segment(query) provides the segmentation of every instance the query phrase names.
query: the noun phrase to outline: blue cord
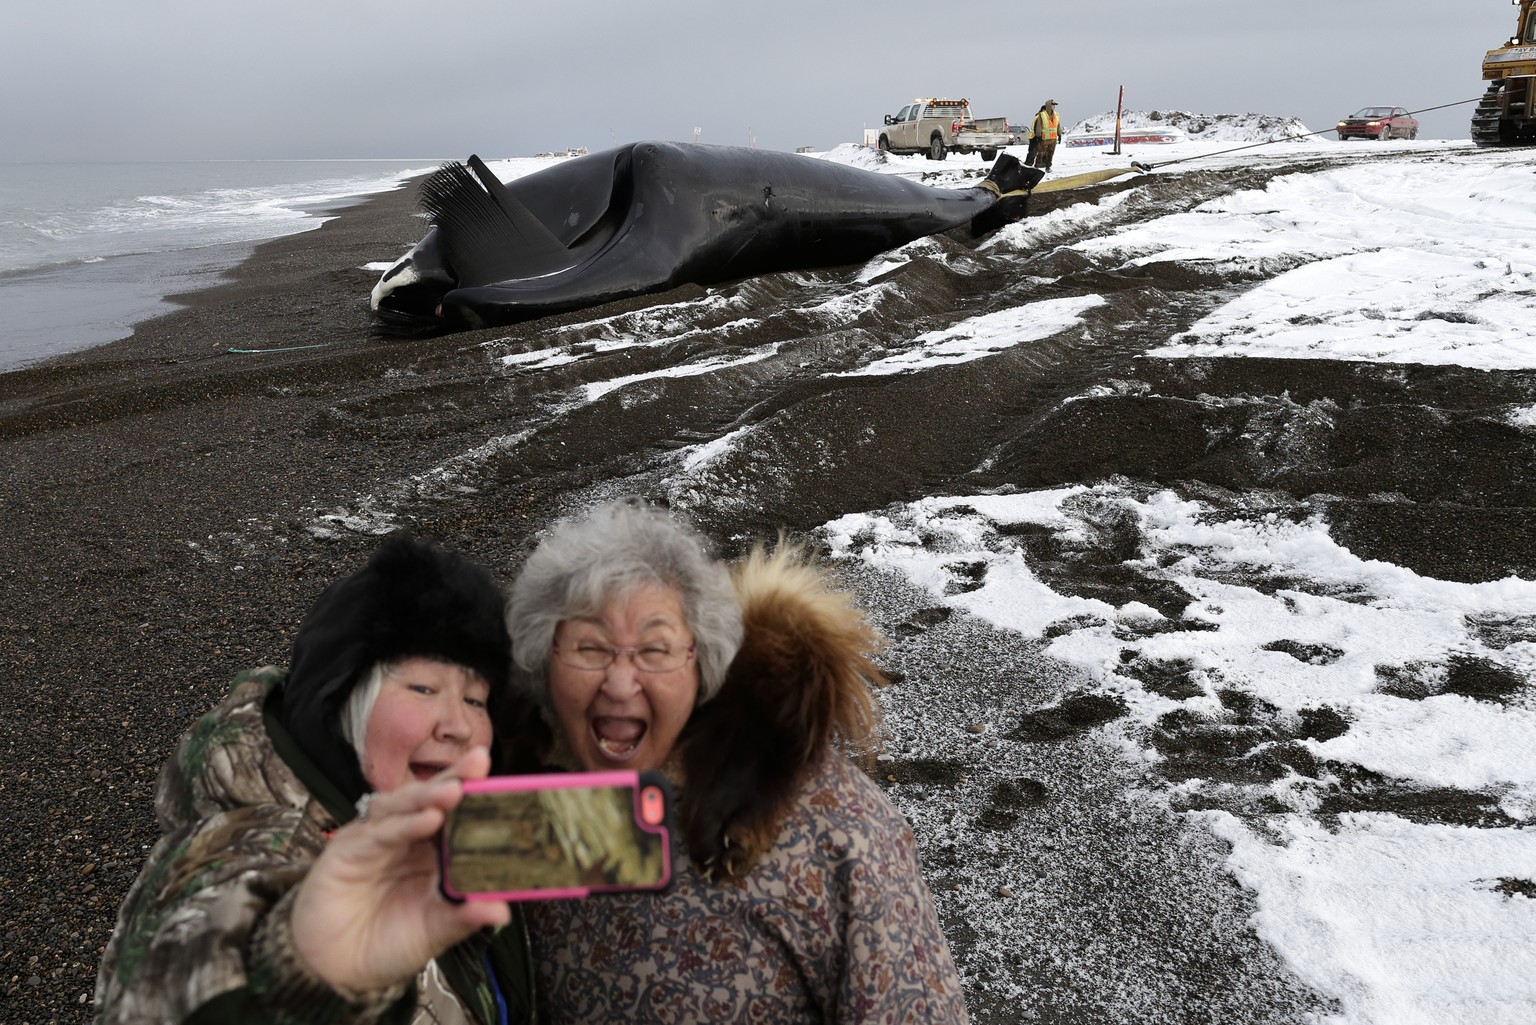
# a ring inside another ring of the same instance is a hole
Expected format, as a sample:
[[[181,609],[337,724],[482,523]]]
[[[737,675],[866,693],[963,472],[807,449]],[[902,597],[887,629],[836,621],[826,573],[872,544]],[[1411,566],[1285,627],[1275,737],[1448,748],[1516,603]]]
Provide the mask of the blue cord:
[[[497,1010],[497,1025],[509,1025],[509,1014],[507,1004],[501,989],[493,966],[489,949],[482,953],[482,958],[490,988]]]

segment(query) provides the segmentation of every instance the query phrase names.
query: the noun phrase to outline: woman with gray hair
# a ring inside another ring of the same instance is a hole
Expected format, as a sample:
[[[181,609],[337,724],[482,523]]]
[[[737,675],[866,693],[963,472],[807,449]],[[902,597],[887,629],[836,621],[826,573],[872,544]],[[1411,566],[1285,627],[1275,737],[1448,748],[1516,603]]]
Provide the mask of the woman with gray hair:
[[[878,718],[869,687],[881,677],[868,655],[880,640],[860,612],[794,549],[758,550],[734,568],[713,560],[703,539],[660,509],[618,502],[557,525],[528,559],[512,589],[508,610],[516,687],[539,703],[555,729],[554,763],[569,770],[664,770],[678,791],[681,857],[670,890],[527,905],[542,1012],[551,1022],[962,1022],[967,1019],[958,977],[919,870],[911,828],[849,756],[870,743]]]

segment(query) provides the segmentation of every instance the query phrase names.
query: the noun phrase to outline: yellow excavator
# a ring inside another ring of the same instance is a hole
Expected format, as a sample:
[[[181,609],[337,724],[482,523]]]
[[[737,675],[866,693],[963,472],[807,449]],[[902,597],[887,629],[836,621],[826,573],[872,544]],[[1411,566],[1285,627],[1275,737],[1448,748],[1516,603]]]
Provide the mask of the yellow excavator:
[[[1482,78],[1490,83],[1471,119],[1471,137],[1478,147],[1536,146],[1536,0],[1511,0],[1519,9],[1515,34],[1502,46],[1486,53],[1482,66]]]

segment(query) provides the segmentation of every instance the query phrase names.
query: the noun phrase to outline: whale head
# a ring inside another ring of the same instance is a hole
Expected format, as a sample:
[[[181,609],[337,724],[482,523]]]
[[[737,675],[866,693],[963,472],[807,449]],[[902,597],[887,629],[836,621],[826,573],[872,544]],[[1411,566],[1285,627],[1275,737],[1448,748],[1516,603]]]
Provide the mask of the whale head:
[[[370,293],[371,308],[382,315],[411,319],[436,319],[441,299],[458,285],[457,277],[444,259],[438,239],[438,229],[434,226],[410,251],[385,271]]]

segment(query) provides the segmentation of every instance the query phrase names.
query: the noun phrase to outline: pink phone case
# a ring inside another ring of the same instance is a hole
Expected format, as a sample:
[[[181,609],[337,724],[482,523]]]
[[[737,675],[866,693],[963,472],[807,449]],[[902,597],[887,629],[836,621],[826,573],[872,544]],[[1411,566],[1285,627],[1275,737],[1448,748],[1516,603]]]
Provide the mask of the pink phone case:
[[[671,837],[668,825],[671,809],[671,796],[664,777],[655,772],[612,771],[500,776],[464,781],[464,795],[504,792],[524,792],[592,788],[630,788],[633,793],[633,823],[636,829],[656,837],[661,849],[660,879],[653,884],[640,885],[624,883],[541,888],[532,890],[503,890],[460,892],[453,889],[448,880],[448,830],[444,830],[439,837],[443,893],[452,900],[509,902],[584,898],[593,894],[663,889],[670,884],[672,872]]]

